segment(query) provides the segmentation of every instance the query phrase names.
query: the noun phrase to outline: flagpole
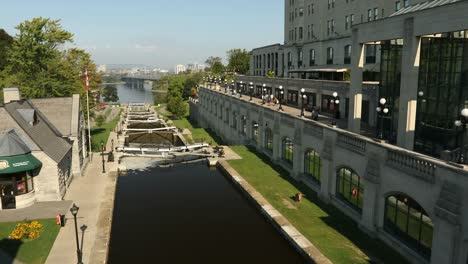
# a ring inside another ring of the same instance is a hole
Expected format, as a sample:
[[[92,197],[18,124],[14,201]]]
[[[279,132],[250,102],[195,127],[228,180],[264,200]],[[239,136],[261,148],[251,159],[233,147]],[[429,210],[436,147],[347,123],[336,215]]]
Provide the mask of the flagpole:
[[[91,138],[90,121],[90,116],[89,99],[89,91],[87,91],[87,111],[88,127],[89,144],[89,147],[90,159],[92,159],[92,153]]]
[[[89,146],[89,155],[91,161],[92,159],[92,148],[91,133],[90,120],[90,116],[89,97],[89,81],[87,69],[85,73],[86,77],[86,88],[87,106],[87,110],[88,128]]]

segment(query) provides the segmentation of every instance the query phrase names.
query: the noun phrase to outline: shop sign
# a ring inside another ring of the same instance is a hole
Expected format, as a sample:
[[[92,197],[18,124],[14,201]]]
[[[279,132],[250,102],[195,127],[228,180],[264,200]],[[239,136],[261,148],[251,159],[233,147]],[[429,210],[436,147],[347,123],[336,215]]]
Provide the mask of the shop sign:
[[[8,161],[4,160],[0,160],[0,170],[3,170],[9,168],[9,164]]]

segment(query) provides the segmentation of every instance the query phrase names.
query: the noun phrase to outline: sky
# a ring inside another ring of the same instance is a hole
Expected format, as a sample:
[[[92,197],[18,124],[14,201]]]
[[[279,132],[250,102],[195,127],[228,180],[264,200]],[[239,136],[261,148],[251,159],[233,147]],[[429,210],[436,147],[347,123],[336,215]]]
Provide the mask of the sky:
[[[74,45],[91,53],[96,64],[145,64],[172,70],[176,64],[202,63],[210,56],[219,56],[225,58],[227,50],[234,48],[243,48],[250,50],[254,48],[283,42],[284,0],[241,0],[233,1],[199,0],[133,0],[129,1],[115,0],[82,0],[78,1],[62,0],[17,0],[13,1],[1,0],[0,28],[4,28],[11,36],[17,34],[15,27],[22,22],[39,16],[61,20],[62,28],[74,34]]]

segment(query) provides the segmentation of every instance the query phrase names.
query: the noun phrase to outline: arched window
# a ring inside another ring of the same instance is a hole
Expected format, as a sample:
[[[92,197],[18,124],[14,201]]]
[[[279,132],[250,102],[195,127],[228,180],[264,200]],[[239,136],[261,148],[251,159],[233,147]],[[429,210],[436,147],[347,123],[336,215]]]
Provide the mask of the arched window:
[[[314,181],[320,184],[321,180],[321,160],[319,154],[314,150],[309,150],[305,152],[304,161],[304,174]]]
[[[337,180],[336,195],[341,199],[347,203],[360,212],[362,211],[364,192],[364,188],[363,183],[360,176],[351,169],[347,168],[342,168],[337,171]]]
[[[246,135],[247,133],[247,118],[246,116],[242,116],[241,119],[241,131],[243,135]]]
[[[293,142],[289,137],[285,137],[282,141],[282,154],[281,156],[283,160],[284,161],[289,164],[291,165],[293,164],[294,152],[294,146]]]
[[[252,138],[255,143],[258,144],[259,140],[258,141],[259,137],[259,125],[256,121],[252,122]]]
[[[271,129],[272,128],[266,128],[265,131],[265,147],[267,151],[273,152],[273,133]]]
[[[387,197],[385,207],[384,230],[401,240],[407,245],[424,257],[429,260],[431,255],[433,232],[433,225],[431,220],[425,211],[416,201],[404,194],[398,194]]]

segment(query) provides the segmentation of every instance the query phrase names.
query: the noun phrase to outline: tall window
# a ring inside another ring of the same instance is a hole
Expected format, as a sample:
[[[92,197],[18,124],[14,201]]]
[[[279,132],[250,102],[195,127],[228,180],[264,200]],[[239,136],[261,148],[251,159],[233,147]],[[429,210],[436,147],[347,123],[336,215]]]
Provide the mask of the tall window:
[[[385,207],[384,230],[396,237],[424,257],[429,260],[431,255],[432,242],[433,238],[433,224],[427,213],[425,211],[416,201],[404,194],[398,194],[387,197]]]
[[[379,9],[378,8],[374,8],[374,20],[377,20],[379,15]]]
[[[320,184],[321,180],[321,160],[319,154],[314,150],[310,150],[305,153],[304,160],[304,174],[314,181]]]
[[[344,49],[344,64],[350,64],[351,62],[351,45],[346,45]]]
[[[234,111],[233,116],[233,122],[232,126],[234,130],[237,130],[237,115]]]
[[[288,68],[292,66],[292,56],[291,52],[288,52],[287,56],[288,62]]]
[[[302,40],[303,38],[303,27],[299,27],[299,40]]]
[[[366,63],[371,64],[376,63],[376,55],[377,45],[373,45],[369,44],[370,45],[366,45],[365,49],[366,57]]]
[[[311,66],[315,65],[315,51],[314,49],[310,49],[309,54],[309,66]]]
[[[345,16],[345,29],[346,31],[349,27],[349,16]]]
[[[370,21],[372,21],[372,9],[368,9],[367,14],[367,19],[368,23]]]
[[[333,64],[333,58],[334,54],[333,49],[332,47],[328,47],[327,50],[327,64]]]
[[[350,21],[351,25],[351,27],[354,23],[354,14],[351,14],[350,18],[351,22]]]
[[[271,129],[272,128],[266,128],[265,133],[265,147],[268,151],[273,152],[273,133]]]
[[[259,125],[258,123],[254,121],[252,124],[252,138],[255,143],[258,144],[259,134]]]
[[[362,211],[364,192],[364,187],[361,181],[361,177],[357,174],[351,169],[347,168],[342,168],[337,171],[337,187],[336,193],[338,197],[360,212]]]
[[[298,51],[298,68],[301,67],[302,67],[303,63],[303,53],[302,49]]]
[[[247,133],[247,120],[246,116],[242,116],[241,119],[241,130],[243,135],[246,135]]]
[[[293,159],[294,155],[293,148],[294,145],[292,140],[288,137],[285,137],[282,141],[282,153],[281,158],[282,156],[282,160],[291,165],[293,164]]]
[[[399,11],[401,8],[401,1],[396,1],[395,4],[395,11]]]

